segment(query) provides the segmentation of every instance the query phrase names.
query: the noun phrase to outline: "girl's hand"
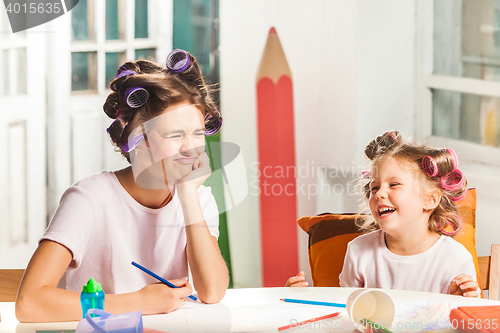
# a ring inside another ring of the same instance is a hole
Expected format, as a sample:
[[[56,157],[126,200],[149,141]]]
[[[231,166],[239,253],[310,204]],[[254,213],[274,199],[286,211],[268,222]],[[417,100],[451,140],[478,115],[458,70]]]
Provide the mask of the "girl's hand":
[[[141,306],[141,308],[144,314],[160,314],[167,313],[182,307],[185,303],[185,299],[192,294],[192,286],[185,280],[179,279],[169,281],[180,288],[172,288],[162,283],[156,283],[147,285],[139,291]]]
[[[308,282],[306,281],[304,276],[306,274],[302,271],[300,271],[296,276],[289,278],[287,282],[286,283],[285,287],[306,287],[308,286]]]
[[[470,275],[461,274],[456,277],[451,281],[449,289],[449,294],[456,295],[460,295],[466,297],[478,297],[478,291],[477,293],[478,284]]]
[[[177,188],[180,189],[190,188],[196,190],[200,187],[211,174],[210,163],[208,156],[205,152],[201,152],[195,160],[193,164],[193,170],[191,171],[182,178],[176,182]]]

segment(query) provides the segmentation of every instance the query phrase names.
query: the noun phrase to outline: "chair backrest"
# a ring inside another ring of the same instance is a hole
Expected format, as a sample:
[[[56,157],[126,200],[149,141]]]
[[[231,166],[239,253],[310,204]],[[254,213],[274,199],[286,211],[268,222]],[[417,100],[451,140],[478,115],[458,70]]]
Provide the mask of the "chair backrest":
[[[500,244],[495,244],[491,246],[491,256],[478,257],[479,265],[480,269],[480,273],[483,278],[483,289],[488,291],[488,299],[493,300],[500,300],[499,288],[500,288]]]
[[[344,259],[347,249],[347,244],[356,237],[362,234],[355,225],[356,214],[324,214],[316,216],[306,216],[299,219],[297,223],[309,236],[308,248],[311,273],[314,287],[339,287],[339,276],[342,270]]]
[[[14,302],[16,298],[17,292],[22,278],[24,273],[24,269],[0,269],[0,302]]]

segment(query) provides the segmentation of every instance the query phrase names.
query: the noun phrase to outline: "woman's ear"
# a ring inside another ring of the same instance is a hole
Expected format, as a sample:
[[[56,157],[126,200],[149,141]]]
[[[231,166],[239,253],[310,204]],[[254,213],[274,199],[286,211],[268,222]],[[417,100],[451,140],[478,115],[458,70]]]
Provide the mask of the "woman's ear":
[[[436,189],[429,194],[428,193],[425,203],[425,207],[423,207],[427,210],[432,210],[436,208],[439,204],[441,200],[441,192],[438,190]]]

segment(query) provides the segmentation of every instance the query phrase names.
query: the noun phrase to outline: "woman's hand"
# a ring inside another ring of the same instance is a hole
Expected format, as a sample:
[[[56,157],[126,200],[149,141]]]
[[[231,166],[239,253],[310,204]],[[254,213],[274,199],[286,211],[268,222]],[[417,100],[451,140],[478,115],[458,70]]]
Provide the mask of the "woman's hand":
[[[302,271],[300,271],[296,276],[289,278],[287,282],[286,283],[285,287],[306,287],[309,285],[307,281],[304,281],[305,279],[304,275],[306,274]]]
[[[185,299],[192,294],[192,286],[185,280],[177,279],[169,281],[180,288],[172,288],[162,283],[156,283],[147,285],[139,291],[141,307],[144,314],[160,314],[167,313],[182,307],[185,303]]]
[[[191,171],[182,178],[176,182],[176,185],[179,190],[189,189],[198,191],[198,189],[205,181],[210,175],[211,171],[209,158],[206,152],[201,152],[203,153],[199,154],[193,163],[192,171]]]
[[[449,293],[453,295],[458,295],[466,297],[478,297],[477,288],[478,290],[478,284],[470,275],[461,274],[456,277],[450,282]]]

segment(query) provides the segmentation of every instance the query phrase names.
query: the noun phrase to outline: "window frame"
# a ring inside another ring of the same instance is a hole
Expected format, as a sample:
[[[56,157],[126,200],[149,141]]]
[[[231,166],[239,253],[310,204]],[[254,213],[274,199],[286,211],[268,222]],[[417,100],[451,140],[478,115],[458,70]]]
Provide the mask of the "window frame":
[[[500,169],[500,148],[482,145],[465,141],[439,137],[432,134],[432,114],[433,110],[432,99],[432,89],[437,89],[449,91],[495,97],[500,97],[500,82],[483,80],[471,78],[451,76],[433,74],[434,49],[433,45],[434,25],[434,0],[427,0],[423,1],[416,1],[416,11],[417,15],[415,36],[416,52],[415,74],[416,84],[415,129],[416,137],[428,139],[430,143],[453,147],[461,157],[464,162],[484,165]]]
[[[97,82],[96,86],[96,90],[89,90],[71,91],[72,96],[94,94],[101,95],[110,91],[106,84],[106,53],[115,52],[124,53],[127,60],[135,60],[135,50],[140,49],[156,49],[155,59],[158,59],[159,49],[157,31],[157,16],[154,10],[158,5],[158,0],[148,0],[148,38],[135,38],[135,28],[134,24],[135,12],[135,0],[119,0],[125,6],[124,10],[119,10],[119,15],[124,12],[125,17],[120,17],[118,22],[132,22],[129,24],[124,24],[125,30],[125,38],[120,40],[106,40],[106,33],[105,29],[106,19],[106,0],[94,0],[94,6],[93,13],[94,19],[89,21],[90,24],[93,20],[95,35],[95,40],[81,41],[71,41],[70,46],[70,50],[71,54],[77,52],[96,52],[97,56],[96,65],[97,69],[96,78]]]

